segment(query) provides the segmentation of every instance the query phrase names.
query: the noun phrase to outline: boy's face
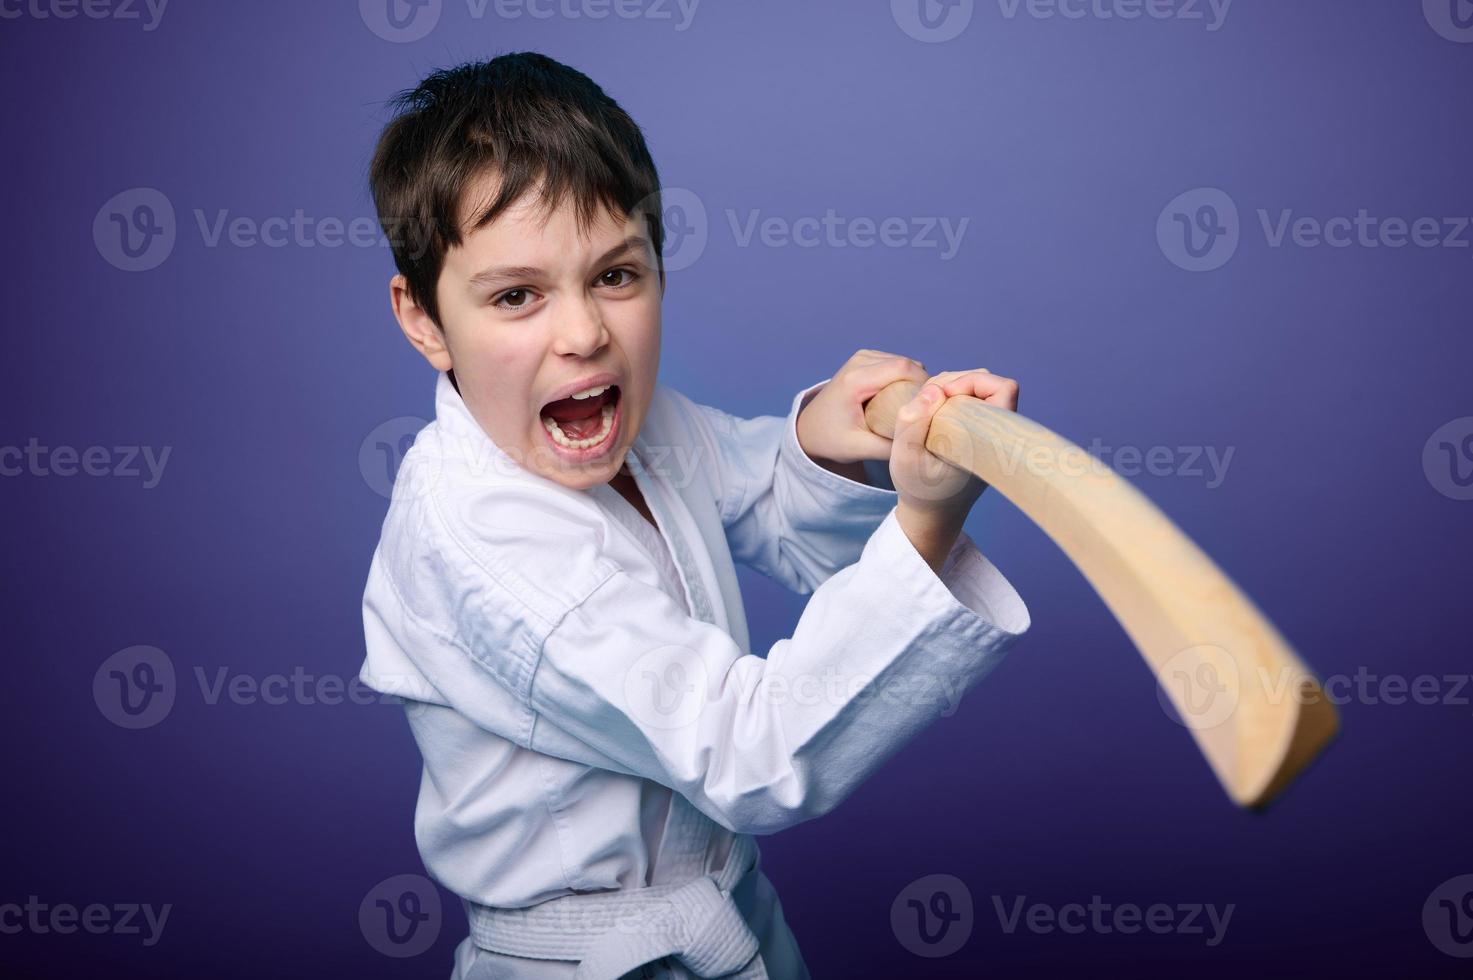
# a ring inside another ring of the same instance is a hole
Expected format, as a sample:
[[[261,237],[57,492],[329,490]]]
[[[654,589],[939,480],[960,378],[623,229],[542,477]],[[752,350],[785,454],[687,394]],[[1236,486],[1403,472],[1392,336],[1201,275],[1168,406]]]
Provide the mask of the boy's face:
[[[583,489],[616,476],[648,411],[659,365],[663,287],[642,217],[619,220],[606,210],[586,233],[579,233],[570,194],[543,222],[535,187],[490,224],[472,232],[447,253],[436,291],[443,332],[409,298],[400,275],[392,283],[394,310],[408,338],[439,371],[453,369],[462,400],[488,437],[523,467],[570,488]],[[462,225],[497,189],[492,176],[474,184],[462,207]],[[606,384],[616,386],[584,400],[566,397]]]

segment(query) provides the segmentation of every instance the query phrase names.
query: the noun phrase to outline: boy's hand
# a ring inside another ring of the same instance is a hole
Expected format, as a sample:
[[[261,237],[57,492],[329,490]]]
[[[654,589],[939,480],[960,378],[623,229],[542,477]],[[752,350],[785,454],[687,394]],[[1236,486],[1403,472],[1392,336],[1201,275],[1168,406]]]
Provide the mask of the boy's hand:
[[[801,411],[797,420],[797,434],[800,445],[808,456],[842,475],[861,474],[852,478],[864,483],[860,461],[865,460],[888,460],[891,456],[891,441],[871,431],[865,421],[863,405],[880,390],[895,381],[909,380],[922,385],[929,377],[920,361],[875,350],[859,350],[847,361]]]
[[[910,540],[934,570],[939,570],[973,505],[987,485],[968,471],[950,465],[924,448],[932,417],[949,396],[968,395],[1005,410],[1016,411],[1020,386],[1013,380],[992,374],[984,368],[970,371],[943,372],[927,380],[916,396],[897,413],[894,439],[891,445],[889,471],[898,495],[897,518]]]

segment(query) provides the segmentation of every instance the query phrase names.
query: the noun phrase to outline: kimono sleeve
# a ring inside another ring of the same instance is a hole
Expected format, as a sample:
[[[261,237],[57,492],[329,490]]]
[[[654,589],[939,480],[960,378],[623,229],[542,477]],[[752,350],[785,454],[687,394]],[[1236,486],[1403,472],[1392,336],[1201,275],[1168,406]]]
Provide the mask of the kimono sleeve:
[[[528,693],[534,720],[528,746],[537,751],[655,780],[679,792],[712,819],[737,833],[771,833],[830,811],[921,729],[939,717],[992,668],[1029,625],[1028,612],[1012,587],[963,534],[937,576],[914,549],[891,512],[866,543],[859,560],[818,584],[791,636],[777,641],[765,656],[743,655],[729,635],[709,623],[691,618],[664,592],[615,569],[541,637]]]
[[[877,485],[862,484],[825,469],[806,454],[797,439],[796,420],[803,407],[831,378],[798,392],[786,416],[736,417],[712,407],[685,400],[697,426],[713,453],[720,516],[733,559],[764,574],[798,594],[808,594],[838,570],[856,561],[867,541],[898,500],[884,464],[866,465],[867,474]]]

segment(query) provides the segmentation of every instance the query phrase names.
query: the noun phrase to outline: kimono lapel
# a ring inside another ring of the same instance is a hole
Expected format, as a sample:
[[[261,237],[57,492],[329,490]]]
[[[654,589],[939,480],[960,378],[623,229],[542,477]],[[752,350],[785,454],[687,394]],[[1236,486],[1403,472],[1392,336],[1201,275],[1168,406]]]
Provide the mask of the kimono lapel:
[[[721,594],[704,539],[688,509],[658,470],[647,465],[649,455],[641,432],[630,449],[638,458],[638,466],[630,466],[631,473],[670,551],[686,592],[693,616],[729,632],[730,627],[724,603],[718,600]]]

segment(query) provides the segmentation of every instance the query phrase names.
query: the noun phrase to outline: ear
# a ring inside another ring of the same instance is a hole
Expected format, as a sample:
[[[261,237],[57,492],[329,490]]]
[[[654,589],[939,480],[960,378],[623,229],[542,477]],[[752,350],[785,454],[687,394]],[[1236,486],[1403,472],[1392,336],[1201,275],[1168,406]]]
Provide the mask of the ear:
[[[405,276],[396,274],[390,281],[391,305],[395,316],[404,334],[411,344],[436,370],[444,372],[451,370],[452,366],[451,356],[441,329],[424,309],[418,305],[410,294]]]

